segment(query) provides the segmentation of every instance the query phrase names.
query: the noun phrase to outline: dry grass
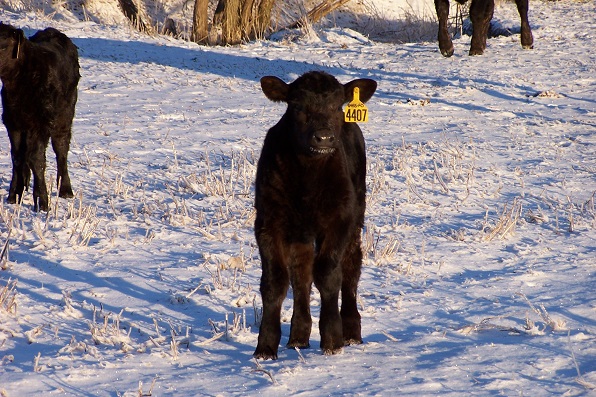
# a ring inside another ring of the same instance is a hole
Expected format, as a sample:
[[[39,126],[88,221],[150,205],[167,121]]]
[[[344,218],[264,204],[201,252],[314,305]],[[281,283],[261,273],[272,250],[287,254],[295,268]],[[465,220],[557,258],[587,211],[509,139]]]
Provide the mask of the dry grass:
[[[506,204],[503,208],[496,221],[492,224],[488,219],[488,210],[485,220],[484,225],[482,229],[484,233],[483,240],[486,241],[491,241],[497,238],[501,239],[513,234],[514,234],[516,226],[521,217],[522,211],[522,201],[520,198],[516,197],[510,205]]]
[[[566,323],[564,320],[553,319],[551,315],[548,312],[543,304],[539,304],[537,308],[528,298],[525,294],[521,293],[516,293],[516,295],[522,298],[526,302],[533,312],[539,316],[541,320],[545,323],[546,327],[550,328],[553,332],[564,331],[568,330]],[[534,324],[532,320],[528,319],[526,321],[526,329],[529,330],[534,329]]]
[[[413,3],[408,3],[401,11],[401,18],[396,20],[392,17],[387,16],[385,12],[381,10],[372,2],[364,0],[359,3],[347,11],[354,14],[356,29],[373,40],[381,42],[406,43],[428,41],[433,41],[436,37],[437,24],[434,9],[429,9],[419,10],[415,8]]]
[[[85,169],[93,169],[97,179],[93,180],[94,188],[88,196],[78,193],[74,199],[66,200],[57,198],[57,187],[50,186],[51,195],[50,210],[46,213],[36,213],[31,210],[30,197],[25,197],[28,202],[10,206],[0,201],[0,224],[2,228],[2,269],[11,268],[9,249],[11,245],[65,250],[87,250],[91,243],[98,252],[123,244],[150,244],[156,237],[156,229],[176,229],[182,226],[206,241],[229,243],[234,240],[244,247],[242,231],[251,227],[254,216],[251,193],[256,167],[255,154],[250,150],[223,152],[205,152],[205,161],[197,161],[201,167],[192,166],[193,171],[189,173],[174,154],[173,163],[158,176],[168,180],[168,185],[155,184],[161,189],[146,191],[142,181],[121,164],[123,160],[109,154],[109,161],[99,161],[86,155],[87,162],[81,165]],[[143,324],[138,324],[139,333],[131,337],[132,325],[122,325],[124,310],[119,313],[108,313],[94,307],[91,314],[80,302],[74,302],[69,292],[64,292],[58,316],[65,318],[82,318],[93,316],[88,322],[88,337],[78,341],[73,339],[61,350],[61,354],[82,354],[101,355],[93,346],[111,346],[125,353],[159,351],[176,361],[182,353],[181,347],[190,346],[190,335],[178,332],[172,327],[164,333],[155,322],[155,334],[142,332]],[[244,281],[244,275],[255,256],[256,247],[247,245],[245,252],[241,249],[237,255],[207,255],[204,266],[210,276],[190,293],[173,295],[176,304],[187,304],[196,292],[201,289],[234,302],[237,307],[254,304],[256,296],[252,286]],[[17,315],[17,280],[9,280],[7,284],[0,286],[0,312]],[[221,336],[229,340],[248,329],[246,312],[232,312]],[[34,326],[26,332],[27,339],[33,343],[49,331],[44,325]],[[34,365],[36,371],[43,370],[43,357],[39,356]],[[168,177],[176,174],[179,179]],[[97,206],[86,202],[101,203]]]
[[[255,368],[251,371],[257,373],[262,373],[268,376],[268,377],[273,385],[277,385],[278,383],[273,376],[272,372],[263,368],[259,361],[255,358],[254,360],[255,364]]]
[[[152,381],[148,391],[146,392],[143,391],[143,382],[139,380],[138,393],[138,397],[149,397],[153,396],[153,390],[155,386],[157,380],[156,376]]]
[[[17,284],[17,280],[9,279],[6,284],[0,290],[0,311],[12,315],[16,315],[17,311],[17,304],[16,300],[17,294],[16,288]]]
[[[365,257],[371,258],[374,264],[379,265],[395,261],[401,245],[400,239],[395,236],[387,237],[389,238],[384,237],[380,229],[377,228],[370,224],[365,229],[362,236],[362,250]]]
[[[121,310],[120,314],[106,313],[102,310],[98,312],[94,307],[93,316],[93,320],[89,324],[89,329],[91,333],[91,340],[97,345],[106,345],[117,346],[125,353],[134,350],[130,336],[133,327],[129,327],[128,332],[124,332],[120,324],[122,314],[124,310]]]
[[[523,328],[519,328],[512,326],[499,324],[505,317],[488,317],[477,323],[464,326],[457,329],[459,333],[468,334],[489,331],[502,331],[515,334],[538,335],[544,335],[547,328],[554,332],[569,331],[564,320],[554,319],[548,312],[543,304],[537,306],[532,303],[524,293],[516,293],[516,295],[522,298],[528,305],[532,311],[537,315],[544,325],[541,329],[528,315],[526,318]]]

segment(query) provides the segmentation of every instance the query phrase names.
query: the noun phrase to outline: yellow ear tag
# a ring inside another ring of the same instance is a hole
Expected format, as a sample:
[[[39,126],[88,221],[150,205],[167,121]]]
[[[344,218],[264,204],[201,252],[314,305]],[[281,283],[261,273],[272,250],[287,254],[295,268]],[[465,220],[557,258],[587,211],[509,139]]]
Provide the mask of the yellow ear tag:
[[[345,122],[368,122],[368,110],[365,104],[360,101],[359,94],[359,88],[355,86],[353,94],[353,99],[347,106],[345,110],[344,115]]]

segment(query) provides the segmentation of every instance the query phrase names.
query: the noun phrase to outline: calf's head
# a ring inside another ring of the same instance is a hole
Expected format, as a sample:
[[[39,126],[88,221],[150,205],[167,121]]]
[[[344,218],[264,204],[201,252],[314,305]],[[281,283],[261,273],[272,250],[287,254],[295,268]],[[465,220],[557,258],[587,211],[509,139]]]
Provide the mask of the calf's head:
[[[22,44],[26,39],[23,31],[7,24],[0,23],[0,75],[19,57]]]
[[[375,92],[377,84],[373,79],[357,79],[343,85],[332,76],[324,72],[313,71],[305,74],[289,84],[274,76],[266,76],[261,79],[261,87],[267,98],[273,101],[287,103],[288,107],[285,115],[289,123],[288,128],[296,147],[300,153],[312,156],[323,156],[331,154],[339,147],[344,123],[344,118],[342,106],[353,99],[354,88],[359,87],[361,103],[369,100]]]

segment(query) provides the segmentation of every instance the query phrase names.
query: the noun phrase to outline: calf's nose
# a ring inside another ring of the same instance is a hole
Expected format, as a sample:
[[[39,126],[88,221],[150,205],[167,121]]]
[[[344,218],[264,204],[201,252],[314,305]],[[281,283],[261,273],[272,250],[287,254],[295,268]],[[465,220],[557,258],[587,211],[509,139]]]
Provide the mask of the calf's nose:
[[[335,137],[331,131],[326,129],[321,130],[316,130],[313,135],[311,139],[311,145],[317,147],[321,147],[330,146],[334,145]]]

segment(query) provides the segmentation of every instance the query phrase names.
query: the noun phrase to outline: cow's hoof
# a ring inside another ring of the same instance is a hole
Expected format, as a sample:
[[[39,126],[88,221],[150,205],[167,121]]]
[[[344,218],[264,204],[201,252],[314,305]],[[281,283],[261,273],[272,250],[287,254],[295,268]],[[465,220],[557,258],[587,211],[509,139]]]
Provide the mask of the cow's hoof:
[[[362,344],[363,342],[361,338],[350,338],[344,340],[344,345],[346,346],[353,345]]]
[[[339,354],[343,352],[343,347],[339,347],[341,348],[323,349],[323,354],[327,356],[332,355]]]
[[[308,341],[304,342],[298,341],[299,340],[295,340],[293,341],[289,341],[286,346],[289,348],[307,349],[310,348],[310,344]]]
[[[38,203],[35,203],[33,209],[36,212],[42,211],[44,212],[48,212],[49,208],[49,206],[47,202],[42,202]]]
[[[59,193],[59,197],[64,198],[73,198],[74,196],[72,189],[61,189]]]
[[[444,49],[440,49],[441,53],[444,57],[451,57],[454,53],[454,48],[452,45],[450,48]]]
[[[270,359],[274,360],[278,359],[277,352],[270,348],[257,348],[255,352],[253,353],[253,357],[257,359],[261,359],[266,360]]]

